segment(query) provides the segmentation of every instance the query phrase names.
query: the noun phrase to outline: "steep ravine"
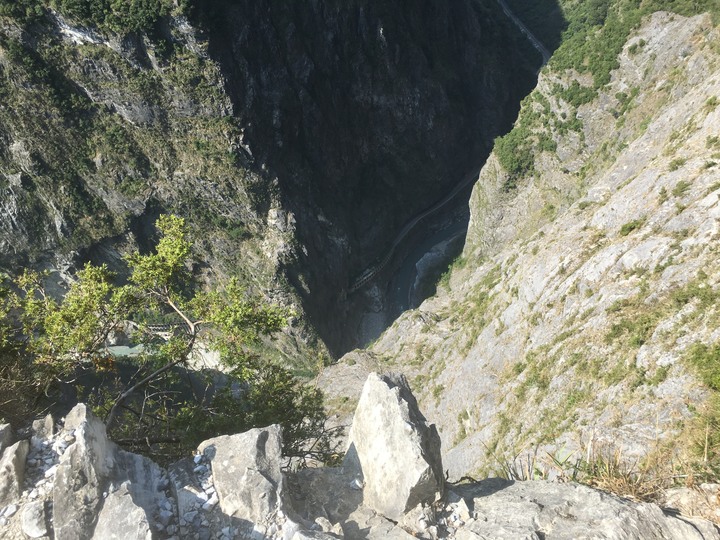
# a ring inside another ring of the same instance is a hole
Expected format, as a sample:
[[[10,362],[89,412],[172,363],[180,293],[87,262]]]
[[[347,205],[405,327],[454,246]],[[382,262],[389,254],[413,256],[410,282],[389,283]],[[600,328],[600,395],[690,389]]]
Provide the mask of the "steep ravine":
[[[0,109],[0,158],[3,213],[0,219],[0,266],[11,273],[23,264],[55,270],[65,279],[88,258],[120,269],[119,255],[128,249],[152,245],[150,225],[161,211],[187,216],[197,238],[198,273],[210,280],[237,273],[247,285],[308,315],[310,331],[296,329],[301,340],[312,344],[314,331],[334,354],[341,353],[358,344],[359,319],[377,301],[383,302],[392,268],[378,285],[380,293],[346,295],[352,279],[381,254],[407,221],[442,198],[487,156],[494,138],[509,128],[521,99],[533,85],[539,60],[534,50],[492,0],[429,3],[368,1],[305,3],[212,1],[191,3],[190,10],[161,17],[150,33],[120,35],[82,25],[67,14],[51,12],[26,24],[3,17],[0,38],[4,107]]]
[[[533,84],[537,60],[533,50],[492,0],[445,3],[383,2],[337,2],[295,5],[279,2],[263,5],[253,2],[209,2],[198,13],[209,30],[210,53],[222,67],[244,138],[269,178],[276,178],[282,205],[296,221],[295,258],[286,262],[290,279],[300,293],[310,319],[332,351],[340,353],[359,344],[355,329],[370,304],[385,301],[387,276],[368,297],[365,291],[346,297],[352,280],[386,250],[404,224],[440,199],[485,159],[494,137],[508,129],[517,111],[517,104]]]
[[[323,376],[334,408],[341,413],[352,408],[354,383],[368,370],[397,369],[407,373],[429,418],[438,424],[451,476],[484,472],[523,453],[555,455],[560,460],[594,451],[619,452],[634,459],[669,445],[679,455],[692,447],[687,429],[708,394],[686,360],[696,343],[712,346],[718,341],[720,275],[717,268],[720,111],[720,55],[716,47],[718,32],[709,15],[688,18],[660,12],[646,17],[624,45],[607,84],[591,95],[592,77],[550,62],[520,113],[530,142],[550,137],[556,144],[535,148],[533,173],[512,179],[495,152],[483,168],[471,199],[471,219],[465,251],[437,295],[401,317],[370,349],[349,354]],[[584,86],[590,99],[576,99]]]

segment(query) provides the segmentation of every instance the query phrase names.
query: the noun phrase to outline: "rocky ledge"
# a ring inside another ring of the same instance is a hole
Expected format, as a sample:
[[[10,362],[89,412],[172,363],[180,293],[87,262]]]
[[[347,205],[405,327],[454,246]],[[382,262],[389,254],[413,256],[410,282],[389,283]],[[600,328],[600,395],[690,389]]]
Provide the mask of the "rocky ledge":
[[[434,425],[427,424],[403,375],[371,375],[365,383],[350,433],[348,449],[341,467],[288,470],[281,454],[282,433],[277,425],[207,440],[198,447],[196,454],[163,469],[148,458],[124,451],[107,438],[104,425],[81,403],[57,424],[51,417],[36,421],[24,439],[6,426],[0,426],[0,537],[10,539],[40,538],[71,539],[281,539],[286,540],[452,538],[467,540],[491,538],[524,539],[605,538],[720,539],[718,528],[708,521],[692,519],[651,504],[628,501],[581,485],[535,481],[515,482],[495,478],[471,483],[449,484],[444,481],[439,437]]]

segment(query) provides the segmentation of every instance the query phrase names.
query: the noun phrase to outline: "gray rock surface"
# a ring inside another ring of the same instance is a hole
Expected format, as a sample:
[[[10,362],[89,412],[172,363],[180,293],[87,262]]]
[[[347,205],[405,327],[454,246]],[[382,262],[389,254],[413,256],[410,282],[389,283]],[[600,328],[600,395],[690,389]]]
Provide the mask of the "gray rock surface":
[[[108,494],[98,515],[92,538],[96,540],[151,540],[152,536],[149,522],[145,511],[137,505],[126,485],[122,485],[118,490]]]
[[[75,442],[69,446],[60,458],[53,484],[53,501],[54,531],[56,540],[82,540],[91,538],[98,511],[102,503],[102,495],[108,484],[107,479],[114,464],[113,457],[114,445],[107,438],[104,424],[91,413],[84,404],[78,404],[67,416],[65,422],[65,430],[74,430]]]
[[[47,440],[52,438],[55,427],[54,421],[52,415],[48,414],[44,418],[33,421],[32,426],[32,437],[36,440]]]
[[[434,425],[429,425],[419,410],[405,378],[400,374],[382,375],[371,373],[366,382],[358,404],[349,438],[350,442],[347,461],[352,463],[357,457],[364,480],[364,504],[390,519],[397,520],[407,511],[422,503],[432,503],[440,497],[443,491],[442,461],[440,454],[440,439]]]
[[[703,518],[712,521],[716,523],[720,523],[720,484],[712,484],[705,483],[691,488],[687,487],[681,487],[670,489],[664,494],[663,505],[665,507],[674,509],[683,515]]]
[[[43,500],[29,502],[24,507],[21,516],[21,527],[24,534],[31,538],[40,538],[48,535],[48,530],[46,518],[45,505]]]
[[[25,463],[29,448],[29,443],[26,439],[17,442],[13,445],[5,449],[0,460],[0,507],[16,502],[20,495],[25,473]]]
[[[203,442],[197,449],[210,461],[214,485],[218,495],[220,507],[225,514],[250,523],[265,524],[281,507],[280,495],[282,490],[281,455],[281,429],[277,424],[264,428],[257,428],[241,434],[217,437]]]
[[[678,518],[664,514],[661,508],[654,504],[631,502],[582,485],[534,481],[512,482],[499,479],[489,479],[475,484],[453,487],[454,494],[462,499],[472,511],[470,518],[454,532],[455,538],[470,540],[490,538],[511,540],[522,539],[573,540],[581,538],[634,539],[642,540],[663,539],[692,540],[706,540],[720,538],[720,532],[716,526],[707,521]]]
[[[121,484],[130,494],[132,503],[141,509],[152,526],[157,525],[153,516],[159,515],[161,510],[160,505],[165,498],[164,491],[169,488],[169,482],[165,473],[157,464],[147,457],[117,449],[114,456],[115,466],[111,480],[114,485]]]
[[[7,448],[12,442],[13,438],[12,428],[10,424],[0,424],[0,456],[6,447]]]
[[[494,478],[471,484],[454,485],[443,500],[407,509],[395,521],[378,514],[355,466],[280,471],[280,428],[276,426],[204,441],[196,455],[170,467],[168,474],[148,459],[123,452],[106,439],[102,424],[80,405],[67,417],[64,430],[51,430],[28,455],[27,471],[19,498],[0,508],[0,537],[4,540],[25,540],[29,538],[86,538],[96,540],[205,539],[344,540],[476,539],[561,539],[579,538],[720,540],[718,529],[708,521],[664,513],[658,505],[630,502],[582,485],[544,482],[511,482]],[[418,445],[417,425],[425,425],[401,376],[382,377],[372,374],[368,384],[385,387],[376,392],[363,392],[359,414],[366,409],[406,409],[407,430],[397,430],[398,423],[391,415],[363,438],[385,440],[390,432],[399,449]],[[718,486],[706,485],[696,492],[704,497],[704,508],[690,505],[696,493],[684,489],[668,494],[668,502],[684,512],[705,514],[717,506]],[[413,474],[413,452],[404,457],[407,471]],[[401,478],[396,485],[385,484],[394,496],[405,483]],[[222,491],[225,508],[217,500]],[[168,494],[172,482],[174,497]]]

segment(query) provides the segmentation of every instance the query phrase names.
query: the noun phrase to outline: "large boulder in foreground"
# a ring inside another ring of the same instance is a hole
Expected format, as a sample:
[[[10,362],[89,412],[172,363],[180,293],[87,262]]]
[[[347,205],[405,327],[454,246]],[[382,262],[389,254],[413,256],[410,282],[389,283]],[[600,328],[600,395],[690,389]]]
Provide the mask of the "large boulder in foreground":
[[[507,481],[496,477],[475,483],[455,486],[450,493],[449,503],[444,514],[449,536],[461,540],[480,540],[490,538],[501,540],[529,539],[572,540],[579,538],[656,540],[719,540],[720,536],[717,526],[708,521],[673,515],[655,504],[629,501],[587,486],[570,483],[563,484],[544,481]]]
[[[67,416],[65,422],[65,430],[75,436],[75,442],[71,444],[59,459],[53,485],[54,533],[56,540],[81,540],[91,538],[92,534],[103,499],[102,494],[107,485],[107,480],[114,465],[114,444],[108,440],[104,424],[90,412],[86,405],[78,404]]]
[[[364,504],[389,519],[398,520],[408,511],[420,504],[435,502],[442,494],[444,485],[440,449],[440,438],[434,425],[429,425],[421,412],[404,376],[399,374],[379,375],[371,372],[364,386],[356,411],[349,437],[349,447],[345,462],[350,463],[357,459],[364,479]]]
[[[270,525],[281,506],[280,496],[282,489],[281,455],[282,441],[281,429],[279,425],[272,425],[266,428],[256,428],[240,434],[218,437],[204,441],[197,449],[211,464],[213,482],[219,498],[219,504],[222,511],[226,515],[246,523],[251,529]]]

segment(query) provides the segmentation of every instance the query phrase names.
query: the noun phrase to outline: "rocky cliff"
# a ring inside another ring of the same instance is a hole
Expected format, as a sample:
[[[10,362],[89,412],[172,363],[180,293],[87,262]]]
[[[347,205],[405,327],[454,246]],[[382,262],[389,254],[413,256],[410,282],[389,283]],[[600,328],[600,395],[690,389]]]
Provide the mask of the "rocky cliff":
[[[538,59],[493,1],[413,4],[364,1],[299,4],[213,1],[191,2],[156,14],[144,30],[118,31],[116,25],[94,27],[82,10],[60,2],[53,11],[35,0],[40,16],[1,18],[3,108],[0,112],[0,151],[4,210],[0,218],[0,251],[5,272],[30,264],[70,274],[85,259],[113,263],[128,246],[147,247],[157,213],[171,211],[188,218],[195,228],[199,252],[207,266],[197,270],[215,277],[238,273],[247,284],[301,306],[332,351],[341,352],[354,342],[351,306],[365,300],[345,298],[350,281],[384,251],[404,222],[442,197],[487,155],[492,139],[510,125],[522,97],[531,87]]]
[[[163,469],[148,459],[120,450],[106,437],[104,426],[81,403],[56,425],[50,417],[34,422],[32,430],[16,443],[8,425],[0,426],[0,534],[7,539],[43,538],[68,539],[278,539],[291,540],[453,538],[468,540],[484,538],[569,538],[718,539],[720,531],[709,522],[684,516],[666,515],[658,505],[626,501],[584,486],[535,482],[511,482],[498,479],[447,485],[443,479],[439,437],[433,425],[427,424],[403,376],[371,374],[363,390],[351,431],[351,443],[341,467],[286,470],[280,453],[282,432],[277,425],[203,441],[194,455]]]
[[[352,381],[378,366],[401,367],[419,390],[419,400],[430,419],[438,425],[451,478],[491,469],[525,454],[542,455],[546,451],[560,461],[604,450],[635,460],[664,448],[668,464],[693,446],[692,428],[712,391],[694,366],[711,366],[708,352],[718,340],[719,280],[717,265],[720,95],[719,32],[709,15],[685,17],[663,11],[645,15],[621,42],[607,70],[607,81],[598,80],[581,61],[573,69],[565,46],[541,73],[537,89],[526,99],[513,132],[498,145],[480,174],[470,204],[472,217],[464,252],[442,284],[438,295],[402,316],[369,350],[352,353],[326,375],[337,411],[353,403]],[[588,39],[590,54],[595,54],[605,43]]]

